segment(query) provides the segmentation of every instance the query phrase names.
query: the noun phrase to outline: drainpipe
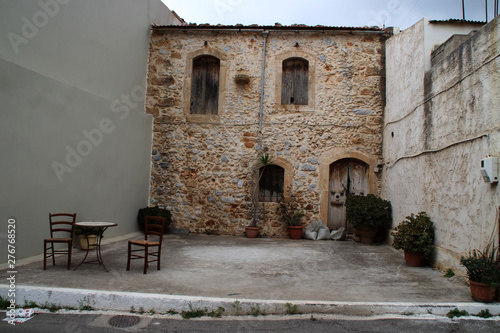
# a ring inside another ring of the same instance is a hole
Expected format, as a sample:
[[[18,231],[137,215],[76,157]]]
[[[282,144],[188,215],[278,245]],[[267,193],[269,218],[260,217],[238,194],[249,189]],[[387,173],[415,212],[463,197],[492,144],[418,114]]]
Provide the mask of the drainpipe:
[[[269,30],[265,30],[261,33],[263,33],[264,40],[263,44],[262,63],[261,85],[260,103],[259,122],[259,134],[263,133],[262,132],[262,128],[263,108],[264,91],[265,77],[265,60],[266,50],[267,38],[269,34]]]

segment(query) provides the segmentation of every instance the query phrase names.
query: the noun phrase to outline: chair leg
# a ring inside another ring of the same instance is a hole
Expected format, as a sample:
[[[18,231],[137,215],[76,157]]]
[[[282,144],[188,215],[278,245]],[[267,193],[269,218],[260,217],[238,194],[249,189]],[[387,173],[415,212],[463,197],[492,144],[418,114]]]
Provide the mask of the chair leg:
[[[54,243],[51,243],[52,257],[53,265],[55,265],[55,252],[54,245],[55,247]]]
[[[69,271],[71,263],[72,249],[72,243],[70,243],[72,242],[68,243],[68,261],[67,268]]]
[[[161,254],[161,248],[159,247],[158,246],[157,262],[157,270],[160,270]]]
[[[129,240],[128,247],[128,252],[127,267],[127,271],[131,270],[130,269],[131,253],[131,244]]]
[[[48,242],[44,241],[44,268],[42,269],[46,270],[46,266],[47,250],[47,243]]]
[[[144,257],[145,258],[144,265],[144,272],[142,273],[147,274],[148,264],[148,260],[149,248],[146,244],[145,248],[145,252]]]

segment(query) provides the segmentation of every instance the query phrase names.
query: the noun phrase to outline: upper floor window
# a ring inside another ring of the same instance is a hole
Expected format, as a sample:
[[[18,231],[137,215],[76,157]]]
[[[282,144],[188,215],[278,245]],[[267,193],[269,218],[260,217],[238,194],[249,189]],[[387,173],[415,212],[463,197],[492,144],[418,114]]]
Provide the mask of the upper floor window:
[[[218,115],[219,94],[220,60],[216,57],[208,55],[203,55],[194,59],[193,62],[191,88],[190,113],[194,114]]]
[[[286,59],[282,62],[282,81],[281,104],[286,105],[290,104],[297,105],[308,105],[309,75],[309,63],[306,59],[294,57]]]
[[[263,171],[262,176],[259,182],[259,202],[275,202],[283,198],[284,192],[284,169],[277,165],[270,165],[265,167]]]

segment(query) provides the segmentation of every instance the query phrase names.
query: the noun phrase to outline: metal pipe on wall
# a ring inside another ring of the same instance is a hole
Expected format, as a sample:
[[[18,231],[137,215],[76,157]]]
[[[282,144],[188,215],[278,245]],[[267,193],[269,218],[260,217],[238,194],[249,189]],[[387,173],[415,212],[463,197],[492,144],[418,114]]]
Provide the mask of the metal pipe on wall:
[[[266,50],[267,38],[270,32],[266,30],[262,32],[263,34],[264,40],[263,44],[262,63],[261,84],[260,104],[259,117],[259,133],[262,133],[262,129],[263,107],[264,91],[265,77],[265,70]]]

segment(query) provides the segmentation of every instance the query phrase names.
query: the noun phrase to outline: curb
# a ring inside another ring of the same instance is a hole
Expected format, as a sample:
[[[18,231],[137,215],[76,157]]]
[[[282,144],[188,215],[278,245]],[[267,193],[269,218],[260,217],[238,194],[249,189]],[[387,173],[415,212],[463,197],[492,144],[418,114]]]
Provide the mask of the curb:
[[[471,302],[457,303],[433,303],[389,302],[348,302],[296,300],[270,300],[248,299],[220,298],[157,294],[117,292],[83,289],[55,288],[24,286],[16,286],[15,294],[17,306],[21,306],[26,302],[34,302],[38,304],[53,304],[63,307],[70,307],[78,309],[86,306],[96,310],[129,312],[133,307],[136,311],[142,308],[146,312],[152,310],[156,313],[180,312],[200,309],[217,310],[219,306],[225,308],[224,315],[255,315],[312,314],[326,314],[350,316],[367,317],[386,315],[428,315],[445,316],[451,310],[456,308],[474,314],[487,309],[495,316],[500,314],[500,304]],[[0,289],[0,294],[5,300],[9,292],[9,285],[1,284]]]

